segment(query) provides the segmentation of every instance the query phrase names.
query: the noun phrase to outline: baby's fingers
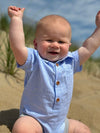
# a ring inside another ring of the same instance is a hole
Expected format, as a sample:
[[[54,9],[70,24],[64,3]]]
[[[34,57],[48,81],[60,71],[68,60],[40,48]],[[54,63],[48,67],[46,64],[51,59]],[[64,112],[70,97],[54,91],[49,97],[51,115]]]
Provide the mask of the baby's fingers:
[[[10,6],[8,9],[10,10],[17,11],[21,10],[21,8],[14,6]]]
[[[20,9],[22,8],[19,9],[23,12],[24,12],[25,8]]]
[[[8,14],[10,17],[17,16],[18,17],[22,17],[24,12],[25,8],[22,8],[22,9],[18,7],[14,6],[10,6],[9,8],[8,6]]]
[[[11,6],[11,10],[16,11],[16,12],[20,11],[24,12],[25,8],[20,9],[22,8],[20,8],[15,6]]]

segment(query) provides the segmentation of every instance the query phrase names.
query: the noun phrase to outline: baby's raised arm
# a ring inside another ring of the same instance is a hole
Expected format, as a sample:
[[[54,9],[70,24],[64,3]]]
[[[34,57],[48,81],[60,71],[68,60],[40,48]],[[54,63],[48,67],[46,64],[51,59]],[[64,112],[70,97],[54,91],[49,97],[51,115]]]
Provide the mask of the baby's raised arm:
[[[96,50],[100,45],[100,11],[99,11],[96,16],[96,26],[97,26],[94,32],[89,38],[85,40],[82,46],[83,47],[80,47],[78,51],[79,53],[80,61],[80,65],[82,65],[87,59],[88,61],[88,59]]]
[[[8,6],[8,14],[11,19],[10,26],[9,34],[10,44],[12,50],[17,61],[20,65],[23,65],[25,62],[27,58],[28,52],[27,53],[27,48],[25,46],[25,41],[23,29],[23,22],[22,20],[24,9],[23,7],[22,9],[14,6],[10,6],[9,8]]]

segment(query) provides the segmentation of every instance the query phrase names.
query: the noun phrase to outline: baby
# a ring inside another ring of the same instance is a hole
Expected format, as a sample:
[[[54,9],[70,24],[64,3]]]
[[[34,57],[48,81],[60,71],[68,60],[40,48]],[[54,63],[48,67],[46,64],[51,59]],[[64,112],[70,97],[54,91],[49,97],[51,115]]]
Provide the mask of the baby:
[[[71,27],[69,22],[64,18],[58,15],[50,15],[43,18],[37,23],[35,38],[34,43],[34,49],[25,47],[25,42],[23,28],[23,20],[22,22],[23,13],[25,9],[23,7],[22,9],[11,5],[8,9],[8,13],[11,19],[9,35],[10,41],[10,45],[16,59],[18,67],[25,70],[25,75],[24,90],[21,102],[20,111],[20,116],[15,123],[13,128],[12,133],[91,133],[88,127],[84,124],[76,120],[66,118],[70,104],[72,96],[73,88],[73,74],[82,70],[82,65],[95,51],[100,45],[100,12],[97,13],[96,20],[96,29],[92,35],[87,39],[79,49],[73,52],[69,52],[69,48],[71,45]]]

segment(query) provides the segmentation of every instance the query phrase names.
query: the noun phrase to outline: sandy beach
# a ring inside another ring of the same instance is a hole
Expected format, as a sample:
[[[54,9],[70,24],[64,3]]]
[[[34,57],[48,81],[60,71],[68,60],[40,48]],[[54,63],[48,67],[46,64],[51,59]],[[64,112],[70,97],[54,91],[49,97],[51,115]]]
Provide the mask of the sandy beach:
[[[82,72],[80,73],[75,74],[74,83],[74,89],[73,96],[69,111],[68,116],[68,118],[76,119],[81,121],[88,125],[93,133],[100,133],[100,79],[97,78],[87,74],[88,73]],[[19,109],[21,97],[23,90],[23,86],[24,82],[23,81],[19,81],[14,78],[11,76],[7,76],[3,73],[0,73],[0,133],[11,133],[11,130],[13,125],[15,121],[18,117],[19,113]],[[24,73],[21,69],[20,74],[20,76],[23,80],[24,78]]]

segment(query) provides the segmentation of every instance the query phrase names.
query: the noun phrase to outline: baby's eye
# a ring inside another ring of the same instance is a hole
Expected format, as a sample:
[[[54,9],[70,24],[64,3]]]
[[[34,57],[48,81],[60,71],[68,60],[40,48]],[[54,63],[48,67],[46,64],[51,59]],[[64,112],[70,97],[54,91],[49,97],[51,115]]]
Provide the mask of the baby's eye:
[[[46,42],[52,43],[54,41],[49,39],[45,41],[48,41]]]
[[[62,44],[66,42],[63,41],[58,41],[58,43]]]

